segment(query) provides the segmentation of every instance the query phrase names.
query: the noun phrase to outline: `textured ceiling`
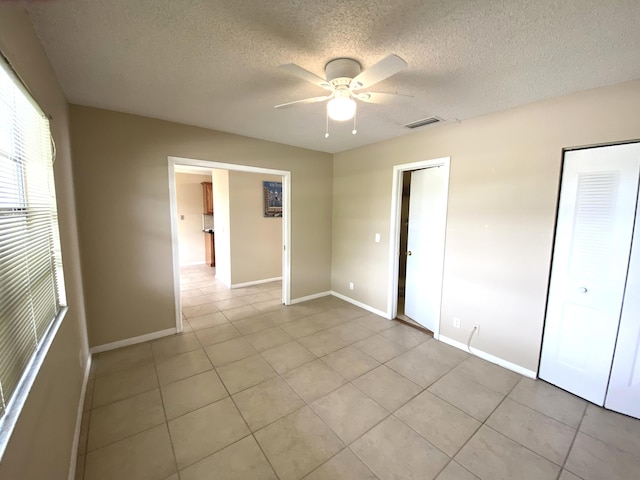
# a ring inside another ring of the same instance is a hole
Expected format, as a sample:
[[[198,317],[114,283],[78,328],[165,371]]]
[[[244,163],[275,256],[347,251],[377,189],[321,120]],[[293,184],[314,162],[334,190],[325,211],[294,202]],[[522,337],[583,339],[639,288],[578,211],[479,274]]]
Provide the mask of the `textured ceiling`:
[[[438,0],[286,0],[52,0],[27,4],[29,15],[70,102],[195,125],[327,152],[337,152],[412,132],[402,125],[434,114],[453,122],[563,94],[640,78],[640,0]],[[275,111],[274,105],[312,96],[325,95],[324,90],[278,70],[278,64],[295,63],[323,77],[323,66],[334,57],[353,57],[366,68],[391,52],[407,60],[409,68],[375,86],[372,90],[410,95],[414,98],[393,107],[358,103],[358,135],[351,135],[352,125],[332,122],[329,139],[324,139],[325,103]]]

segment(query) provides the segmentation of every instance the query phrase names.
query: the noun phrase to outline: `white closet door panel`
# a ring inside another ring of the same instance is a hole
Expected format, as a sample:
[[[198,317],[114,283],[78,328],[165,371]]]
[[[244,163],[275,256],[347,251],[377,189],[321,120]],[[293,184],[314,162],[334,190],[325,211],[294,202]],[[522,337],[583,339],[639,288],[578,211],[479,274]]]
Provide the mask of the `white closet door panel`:
[[[619,329],[610,380],[605,403],[605,407],[640,419],[640,204],[637,210],[630,261]],[[640,157],[640,145],[638,154]]]
[[[616,339],[628,265],[637,196],[639,162],[636,145],[621,145],[566,152],[565,158],[548,304],[540,369],[540,377],[593,402],[602,405],[605,397]]]
[[[442,287],[447,198],[447,177],[445,168],[435,167],[412,172],[409,207],[408,251],[412,253],[407,259],[405,298],[405,314],[430,330],[437,336],[439,330]]]

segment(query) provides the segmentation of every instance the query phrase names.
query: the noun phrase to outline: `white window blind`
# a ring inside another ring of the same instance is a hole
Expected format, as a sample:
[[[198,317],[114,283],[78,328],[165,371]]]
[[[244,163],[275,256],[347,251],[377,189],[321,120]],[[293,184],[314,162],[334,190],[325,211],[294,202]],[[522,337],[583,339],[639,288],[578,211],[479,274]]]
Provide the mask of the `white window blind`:
[[[0,419],[9,411],[12,398],[21,387],[21,382],[33,364],[33,360],[46,340],[55,319],[66,302],[63,280],[53,172],[53,151],[48,121],[5,62],[0,58]]]

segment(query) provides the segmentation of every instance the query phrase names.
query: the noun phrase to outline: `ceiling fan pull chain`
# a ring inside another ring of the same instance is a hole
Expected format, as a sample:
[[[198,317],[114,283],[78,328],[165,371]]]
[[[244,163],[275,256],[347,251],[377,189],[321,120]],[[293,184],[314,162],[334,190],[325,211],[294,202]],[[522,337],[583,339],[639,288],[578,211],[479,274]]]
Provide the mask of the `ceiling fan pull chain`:
[[[329,136],[329,118],[328,109],[326,112],[326,125],[325,134],[325,138],[328,138]]]
[[[352,133],[354,136],[357,132],[356,127],[356,122],[357,112],[358,111],[354,112],[354,118],[353,116],[354,121],[354,125],[353,128]]]

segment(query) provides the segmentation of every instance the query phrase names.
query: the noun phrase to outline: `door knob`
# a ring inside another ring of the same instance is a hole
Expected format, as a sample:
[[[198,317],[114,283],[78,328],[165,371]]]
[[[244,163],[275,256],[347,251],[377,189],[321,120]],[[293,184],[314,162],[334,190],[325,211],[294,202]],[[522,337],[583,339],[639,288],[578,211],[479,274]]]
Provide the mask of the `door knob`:
[[[406,254],[407,256],[411,256],[412,254],[412,252],[411,251],[407,251]]]
[[[581,293],[587,293],[588,291],[589,290],[585,287],[580,287],[580,289],[579,289]]]

